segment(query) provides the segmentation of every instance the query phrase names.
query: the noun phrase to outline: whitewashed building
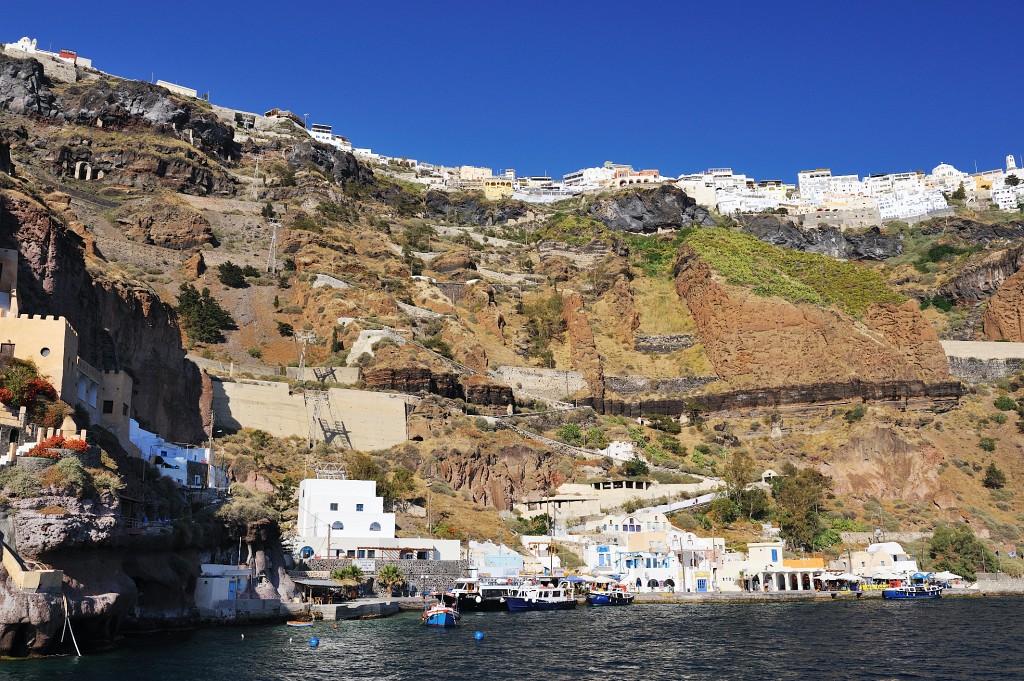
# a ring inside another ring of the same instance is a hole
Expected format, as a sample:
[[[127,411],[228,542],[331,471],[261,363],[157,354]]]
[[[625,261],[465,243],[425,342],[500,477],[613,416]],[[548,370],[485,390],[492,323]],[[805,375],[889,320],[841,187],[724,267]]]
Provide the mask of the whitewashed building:
[[[455,540],[442,540],[430,538],[395,538],[395,514],[384,510],[384,499],[376,495],[376,482],[372,480],[319,479],[301,480],[299,487],[297,527],[294,545],[301,558],[317,557],[369,559],[385,558],[435,560],[457,560],[460,556],[460,543]]]

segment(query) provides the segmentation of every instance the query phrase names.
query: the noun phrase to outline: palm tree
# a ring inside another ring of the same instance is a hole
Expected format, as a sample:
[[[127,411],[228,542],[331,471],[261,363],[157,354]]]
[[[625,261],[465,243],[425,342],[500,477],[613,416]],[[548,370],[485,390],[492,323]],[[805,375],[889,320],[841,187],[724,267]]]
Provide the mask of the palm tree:
[[[393,564],[389,564],[381,567],[378,572],[377,577],[378,583],[382,585],[386,594],[392,593],[394,589],[404,583],[404,575],[398,566]]]
[[[331,578],[337,580],[353,580],[360,583],[363,581],[364,577],[363,571],[357,566],[353,564],[348,566],[336,569],[331,574]]]

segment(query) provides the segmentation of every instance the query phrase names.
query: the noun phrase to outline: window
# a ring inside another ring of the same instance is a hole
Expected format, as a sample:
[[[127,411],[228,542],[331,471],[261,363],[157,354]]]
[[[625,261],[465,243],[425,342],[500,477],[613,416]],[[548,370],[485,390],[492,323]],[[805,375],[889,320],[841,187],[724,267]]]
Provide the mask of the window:
[[[331,525],[331,529],[334,530],[343,530],[344,526],[342,522],[338,521],[336,521]]]
[[[366,558],[366,550],[364,549],[359,549],[358,552],[358,558]]]
[[[113,414],[113,400],[104,400],[102,407],[102,413],[107,414]]]
[[[348,550],[346,554],[347,558],[353,558],[357,555],[356,554],[355,550]]]
[[[381,531],[381,527],[379,523],[378,522],[374,522],[370,524],[369,529],[371,531],[377,531],[377,532]]]
[[[332,511],[337,511],[338,509],[338,504],[336,503],[330,503],[329,506],[329,510]]]
[[[127,416],[128,414],[128,409],[129,409],[127,404],[123,404],[122,407],[122,416]]]
[[[370,549],[372,550],[367,550],[367,557],[370,558],[375,558],[375,550]]]
[[[356,503],[356,511],[361,513],[364,509],[364,504],[360,503]]]
[[[50,353],[50,349],[48,347],[44,347],[40,349],[40,355],[44,357],[48,357]]]

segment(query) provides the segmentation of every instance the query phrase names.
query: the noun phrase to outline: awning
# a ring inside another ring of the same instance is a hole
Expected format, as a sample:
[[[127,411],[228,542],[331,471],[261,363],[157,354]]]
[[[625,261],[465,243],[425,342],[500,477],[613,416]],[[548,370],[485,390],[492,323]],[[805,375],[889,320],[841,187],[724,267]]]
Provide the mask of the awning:
[[[864,579],[862,577],[855,575],[851,573],[839,573],[841,574],[833,575],[829,574],[826,578],[825,576],[826,581],[845,581],[850,582],[857,581],[861,581]]]
[[[293,579],[293,582],[304,586],[329,587],[339,588],[343,585],[338,582],[332,580],[318,579]]]
[[[952,580],[963,579],[963,577],[954,573],[947,571],[936,573],[932,576],[933,579],[944,580]]]

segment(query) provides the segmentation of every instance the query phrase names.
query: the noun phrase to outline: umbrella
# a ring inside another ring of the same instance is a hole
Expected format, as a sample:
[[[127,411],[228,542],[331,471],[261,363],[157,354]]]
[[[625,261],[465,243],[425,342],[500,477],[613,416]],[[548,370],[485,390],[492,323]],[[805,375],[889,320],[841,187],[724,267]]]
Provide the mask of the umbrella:
[[[962,579],[962,576],[956,574],[948,571],[942,571],[944,572],[935,573],[933,576],[934,579],[943,580],[945,581],[952,580]]]
[[[600,584],[610,584],[616,581],[608,577],[600,576],[594,577],[594,582]]]
[[[562,579],[561,581],[571,583],[582,583],[588,581],[578,576],[570,576]]]
[[[842,573],[837,575],[831,576],[831,574],[828,578],[829,581],[845,581],[849,582],[856,581],[861,581],[864,579],[857,575],[850,573]]]

